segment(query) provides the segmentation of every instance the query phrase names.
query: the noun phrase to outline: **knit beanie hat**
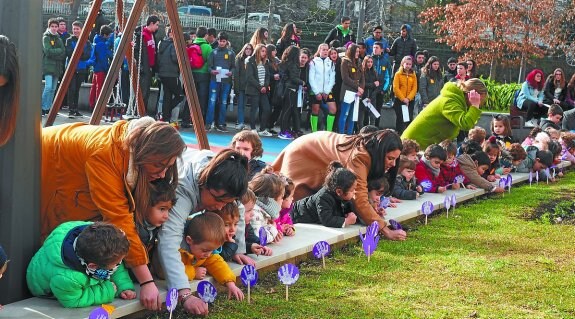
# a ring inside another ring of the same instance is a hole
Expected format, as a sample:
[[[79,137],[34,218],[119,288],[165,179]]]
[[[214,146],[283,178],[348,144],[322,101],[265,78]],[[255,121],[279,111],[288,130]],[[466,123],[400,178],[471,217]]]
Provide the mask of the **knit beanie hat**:
[[[267,197],[257,197],[256,204],[257,205],[269,215],[273,220],[278,219],[281,208],[280,204],[277,203],[273,198]]]

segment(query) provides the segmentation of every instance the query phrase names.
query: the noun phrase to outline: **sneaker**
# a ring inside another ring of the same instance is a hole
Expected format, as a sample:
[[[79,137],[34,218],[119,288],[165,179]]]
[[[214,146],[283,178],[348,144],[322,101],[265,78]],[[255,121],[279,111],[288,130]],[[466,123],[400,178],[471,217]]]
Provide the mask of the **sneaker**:
[[[215,125],[215,129],[220,132],[224,133],[228,133],[228,130],[222,125]]]
[[[281,139],[292,140],[295,138],[291,135],[292,134],[286,131],[283,131],[279,133],[278,136]]]
[[[80,112],[76,111],[74,112],[74,116],[84,117],[83,116]]]
[[[532,119],[528,121],[525,121],[524,127],[536,127],[537,125],[537,121],[536,119]]]
[[[265,137],[269,137],[273,136],[266,128],[265,130],[258,132],[259,136]]]
[[[68,118],[75,118],[75,113],[73,111],[69,111],[68,116]]]
[[[245,125],[243,124],[236,124],[235,129],[236,130],[238,130],[239,131],[244,129]]]
[[[277,135],[278,133],[278,132],[272,129],[268,129],[268,133],[269,132],[274,135]]]
[[[205,128],[206,132],[213,132],[215,130],[215,126],[213,125],[207,125]]]

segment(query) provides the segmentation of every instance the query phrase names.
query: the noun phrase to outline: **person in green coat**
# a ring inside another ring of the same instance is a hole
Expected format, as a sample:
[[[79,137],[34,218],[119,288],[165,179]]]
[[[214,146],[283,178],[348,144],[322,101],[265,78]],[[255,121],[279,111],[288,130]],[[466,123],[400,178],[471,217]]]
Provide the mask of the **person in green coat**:
[[[58,80],[62,74],[64,67],[64,62],[66,58],[66,51],[65,46],[58,32],[58,28],[59,24],[57,19],[53,18],[48,20],[48,28],[43,35],[42,41],[43,49],[42,71],[45,83],[44,89],[42,95],[41,105],[42,109],[42,115],[47,115],[53,102],[53,101]]]
[[[61,224],[50,234],[40,249],[33,257],[27,269],[26,281],[31,292],[34,296],[45,296],[54,297],[66,308],[88,307],[112,302],[115,297],[119,297],[123,299],[134,299],[136,295],[133,284],[127,271],[121,263],[129,248],[129,243],[124,232],[111,224],[96,222],[71,221]]]
[[[456,138],[460,130],[470,130],[475,126],[481,114],[480,106],[486,100],[488,95],[486,85],[479,79],[473,78],[464,82],[460,81],[456,83],[450,82],[445,84],[439,96],[435,100],[431,101],[428,105],[413,121],[402,134],[401,139],[412,139],[418,142],[418,143],[423,150],[429,145],[438,143],[446,139],[452,140]]]

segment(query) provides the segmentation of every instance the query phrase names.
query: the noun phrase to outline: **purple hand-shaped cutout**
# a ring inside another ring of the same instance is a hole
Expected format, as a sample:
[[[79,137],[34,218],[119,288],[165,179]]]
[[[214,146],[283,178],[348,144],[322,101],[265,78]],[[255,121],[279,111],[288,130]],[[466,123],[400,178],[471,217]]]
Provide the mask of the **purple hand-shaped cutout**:
[[[457,203],[457,198],[455,194],[452,194],[451,199],[451,205],[454,209]]]
[[[377,222],[374,222],[373,224],[368,227],[367,227],[365,235],[361,235],[361,230],[359,231],[360,239],[362,242],[362,248],[363,248],[366,255],[367,256],[371,256],[374,252],[376,248],[379,241],[379,235],[377,235],[378,231],[378,226]]]
[[[319,259],[328,255],[331,249],[329,244],[325,241],[319,241],[313,246],[313,250],[312,251],[314,256]]]
[[[200,281],[202,282],[198,283],[197,290],[198,295],[203,302],[207,303],[212,303],[214,302],[217,295],[217,291],[213,284],[207,281]]]
[[[105,309],[101,307],[98,307],[96,308],[90,312],[89,319],[107,319],[109,318],[109,314],[108,313]]]
[[[289,263],[282,266],[278,269],[278,277],[281,283],[285,285],[293,285],[299,278],[299,269],[293,264]]]
[[[464,182],[465,178],[463,175],[457,175],[454,180],[454,183],[456,183],[460,184]]]
[[[246,265],[242,268],[240,276],[242,282],[245,286],[249,286],[248,285],[252,287],[256,285],[259,278],[258,272],[257,271],[254,266],[250,265]]]
[[[259,237],[260,245],[262,246],[266,246],[267,242],[267,233],[264,227],[260,227],[259,232]]]
[[[501,178],[499,181],[499,187],[505,190],[507,185],[507,179],[505,178]]]
[[[422,204],[421,211],[424,215],[429,215],[433,212],[434,208],[434,207],[431,201],[426,201]]]
[[[448,210],[449,210],[451,206],[451,197],[448,195],[446,195],[444,199],[444,205],[447,211]]]
[[[178,291],[176,288],[172,288],[168,290],[166,297],[166,302],[165,300],[167,310],[170,312],[171,312],[175,309],[177,305],[178,295]]]
[[[507,178],[507,187],[510,188],[511,188],[513,179],[511,175],[508,175]]]
[[[393,219],[390,219],[389,222],[390,226],[395,230],[399,230],[403,229],[400,223]]]
[[[391,202],[389,197],[381,196],[379,207],[384,209],[388,208]]]

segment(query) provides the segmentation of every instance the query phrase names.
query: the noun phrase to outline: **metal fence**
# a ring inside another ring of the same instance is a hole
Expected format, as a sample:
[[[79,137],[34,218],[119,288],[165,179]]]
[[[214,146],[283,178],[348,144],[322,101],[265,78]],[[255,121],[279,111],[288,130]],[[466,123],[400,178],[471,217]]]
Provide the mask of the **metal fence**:
[[[232,32],[243,32],[244,26],[244,20],[236,18],[227,18],[211,16],[200,16],[179,13],[179,17],[183,28],[194,28],[201,26],[214,27],[216,30]],[[64,3],[58,0],[43,0],[43,14],[47,15],[62,16],[69,16],[71,13],[71,3]],[[83,3],[78,10],[78,14],[80,18],[86,18],[91,5]],[[266,25],[250,21],[247,24],[247,31],[251,33],[260,27],[268,27]],[[105,10],[104,14],[110,21],[114,21],[116,13],[110,10]],[[126,17],[130,12],[125,12]]]

